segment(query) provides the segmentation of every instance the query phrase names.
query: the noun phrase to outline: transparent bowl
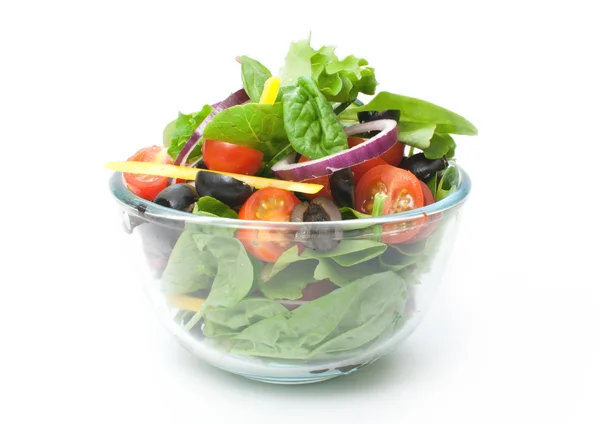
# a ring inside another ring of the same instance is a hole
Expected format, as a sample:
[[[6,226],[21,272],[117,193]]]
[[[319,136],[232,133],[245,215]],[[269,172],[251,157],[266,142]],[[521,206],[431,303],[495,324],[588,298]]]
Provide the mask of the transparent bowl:
[[[121,173],[113,173],[109,184],[123,219],[124,229],[131,234],[131,255],[143,255],[145,264],[142,277],[146,291],[161,321],[186,349],[216,367],[258,381],[285,384],[296,384],[318,382],[355,371],[375,361],[396,347],[414,331],[428,309],[438,289],[458,229],[460,210],[470,191],[470,179],[463,169],[453,164],[458,169],[459,179],[458,188],[445,199],[428,206],[399,214],[364,219],[313,223],[282,223],[238,220],[194,215],[160,206],[134,195],[123,184]],[[262,262],[247,252],[239,238],[258,239],[262,242],[289,242],[296,232],[309,224],[311,233],[329,238],[336,247],[326,252],[318,252],[295,244],[274,264]],[[410,241],[394,244],[399,236],[411,235]]]

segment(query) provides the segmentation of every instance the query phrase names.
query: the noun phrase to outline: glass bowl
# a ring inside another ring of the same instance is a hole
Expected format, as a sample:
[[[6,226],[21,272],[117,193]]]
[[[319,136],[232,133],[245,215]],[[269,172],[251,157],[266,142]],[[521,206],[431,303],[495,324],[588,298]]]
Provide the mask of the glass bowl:
[[[332,222],[302,223],[247,221],[189,214],[164,207],[145,200],[131,193],[122,182],[122,173],[113,173],[109,185],[122,215],[124,230],[131,234],[130,255],[143,255],[142,279],[146,291],[161,321],[187,350],[216,367],[258,381],[285,384],[296,384],[318,382],[352,372],[374,362],[396,347],[416,329],[432,302],[443,275],[459,224],[460,211],[470,192],[470,179],[463,169],[454,164],[459,176],[457,189],[445,198],[429,206],[394,215]],[[275,263],[266,263],[256,258],[243,247],[255,243],[283,243],[287,250]],[[300,229],[328,242],[330,250],[318,251],[289,242]]]

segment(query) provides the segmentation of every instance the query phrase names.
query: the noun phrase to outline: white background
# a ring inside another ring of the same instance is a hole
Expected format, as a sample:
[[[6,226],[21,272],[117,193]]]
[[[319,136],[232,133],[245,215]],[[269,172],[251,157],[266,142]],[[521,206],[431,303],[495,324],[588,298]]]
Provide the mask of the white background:
[[[0,11],[0,119],[2,155],[2,268],[0,306],[0,423],[59,421],[63,423],[151,422],[338,423],[543,422],[599,423],[600,384],[600,308],[598,182],[600,99],[598,58],[600,33],[593,1],[476,1],[387,1],[205,2],[100,1],[3,2]],[[140,147],[161,142],[163,127],[180,112],[192,112],[242,86],[234,56],[246,53],[277,72],[290,41],[305,38],[312,30],[313,45],[337,44],[339,53],[366,57],[375,68],[380,88],[426,99],[464,115],[479,128],[479,137],[458,137],[457,159],[469,171],[474,183],[450,265],[431,312],[411,338],[390,356],[359,372],[318,385],[281,387],[251,382],[214,369],[191,357],[166,334],[155,320],[128,259],[129,239],[120,229],[115,206],[108,194],[106,160],[123,160]]]

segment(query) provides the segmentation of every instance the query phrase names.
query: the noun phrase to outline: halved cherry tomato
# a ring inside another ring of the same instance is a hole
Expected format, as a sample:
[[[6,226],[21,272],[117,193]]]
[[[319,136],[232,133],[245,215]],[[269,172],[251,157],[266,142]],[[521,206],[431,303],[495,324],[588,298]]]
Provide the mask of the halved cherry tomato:
[[[306,198],[313,199],[320,196],[325,197],[331,200],[333,200],[330,187],[330,176],[319,177],[303,181],[303,182],[308,183],[313,183],[323,185],[323,187],[320,191],[315,194],[305,194]],[[306,157],[302,156],[298,163],[303,162],[310,161],[310,159]]]
[[[289,222],[293,209],[301,201],[289,191],[270,187],[256,191],[243,205],[238,215],[240,219],[249,220],[259,220],[281,222]],[[245,247],[247,251],[257,258],[267,262],[275,262],[281,254],[294,245],[293,235],[281,231],[273,230],[239,229],[236,236]]]
[[[167,186],[168,178],[159,176],[151,175],[123,173],[123,176],[128,187],[134,194],[147,200],[153,201],[157,194]],[[169,155],[164,147],[155,145],[155,146],[146,147],[141,149],[128,159],[128,161],[145,162],[151,162],[165,164],[173,164],[173,160]]]
[[[359,211],[368,214],[372,213],[374,197],[377,193],[384,193],[388,196],[384,203],[383,210],[383,215],[392,214],[422,207],[424,203],[424,195],[419,181],[411,172],[385,164],[374,168],[367,172],[357,185],[356,194],[356,204]],[[404,242],[414,237],[419,230],[419,225],[422,225],[422,218],[413,220],[383,225],[382,242],[394,244]]]
[[[436,226],[435,221],[441,218],[439,215],[435,217],[428,216],[421,226],[418,233],[410,240],[411,243],[419,241],[429,236],[435,230]],[[428,186],[424,182],[419,180],[423,192],[424,198],[424,206],[427,206],[436,202],[431,191]]]
[[[225,142],[214,140],[206,140],[203,144],[203,159],[209,170],[220,171],[241,174],[254,175],[260,170],[263,159],[263,153],[254,149]]]
[[[405,147],[404,143],[398,142],[391,148],[379,157],[381,159],[387,163],[393,166],[398,166],[402,161],[404,153]],[[366,139],[357,137],[349,137],[348,139],[349,147],[353,147],[366,141]]]

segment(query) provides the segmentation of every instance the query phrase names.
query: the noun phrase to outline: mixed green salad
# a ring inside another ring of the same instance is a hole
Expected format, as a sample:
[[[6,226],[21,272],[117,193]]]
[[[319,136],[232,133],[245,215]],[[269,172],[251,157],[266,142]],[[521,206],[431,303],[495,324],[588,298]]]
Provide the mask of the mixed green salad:
[[[476,127],[459,115],[427,101],[378,90],[375,72],[366,59],[351,56],[339,59],[331,45],[313,49],[309,39],[292,43],[282,68],[276,76],[260,62],[246,56],[238,57],[243,88],[217,103],[204,105],[197,113],[180,114],[164,128],[163,145],[145,146],[124,162],[110,162],[107,167],[123,172],[124,183],[132,193],[167,210],[232,220],[268,221],[272,227],[222,226],[189,221],[180,229],[148,221],[140,225],[147,253],[177,323],[202,340],[234,354],[289,360],[319,359],[342,356],[395,333],[409,317],[412,290],[430,268],[444,233],[440,215],[401,220],[402,213],[436,203],[457,189],[459,174],[453,162],[457,145],[452,135],[477,135]],[[380,225],[360,225],[361,219],[397,213],[399,220]],[[277,223],[302,222],[294,230],[277,228]],[[357,224],[349,230],[338,223],[351,219]]]

